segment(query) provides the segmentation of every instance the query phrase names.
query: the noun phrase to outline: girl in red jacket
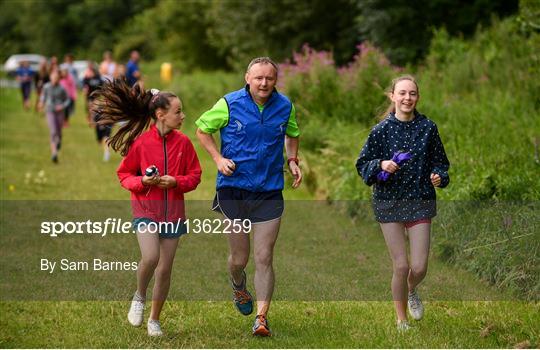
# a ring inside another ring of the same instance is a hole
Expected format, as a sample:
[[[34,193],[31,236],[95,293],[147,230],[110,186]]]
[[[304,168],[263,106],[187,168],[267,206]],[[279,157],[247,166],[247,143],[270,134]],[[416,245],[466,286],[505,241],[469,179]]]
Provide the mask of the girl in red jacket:
[[[134,326],[140,326],[142,323],[147,287],[153,275],[155,278],[151,311],[147,324],[148,334],[152,336],[162,336],[159,320],[159,316],[169,289],[172,266],[179,238],[185,231],[184,193],[194,190],[200,182],[201,168],[193,146],[188,137],[175,129],[180,127],[185,117],[180,99],[171,92],[146,91],[137,84],[131,89],[124,80],[119,79],[104,85],[96,94],[93,109],[102,115],[99,124],[114,124],[120,122],[122,126],[108,142],[115,151],[120,151],[124,157],[117,171],[122,186],[131,192],[131,198],[133,214],[133,226],[136,231],[142,257],[137,270],[137,290],[134,295],[128,315],[128,321]],[[158,168],[154,174],[146,175],[146,168]]]

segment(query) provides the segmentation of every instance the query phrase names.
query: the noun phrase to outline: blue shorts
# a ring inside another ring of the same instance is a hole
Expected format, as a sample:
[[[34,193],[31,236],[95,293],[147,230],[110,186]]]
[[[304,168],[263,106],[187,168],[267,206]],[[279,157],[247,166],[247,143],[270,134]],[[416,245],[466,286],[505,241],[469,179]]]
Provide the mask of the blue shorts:
[[[160,223],[148,218],[134,218],[132,221],[132,227],[137,232],[139,227],[143,228],[147,228],[151,233],[155,233],[159,231],[159,238],[178,238],[182,235],[187,233],[187,229],[184,219],[180,223],[176,222],[171,222],[167,223],[163,222]]]
[[[222,188],[217,190],[213,203],[212,210],[220,212],[228,219],[232,220],[236,219],[249,220],[253,223],[261,223],[277,219],[282,216],[284,208],[284,202],[281,190],[264,192],[253,192],[236,188]]]

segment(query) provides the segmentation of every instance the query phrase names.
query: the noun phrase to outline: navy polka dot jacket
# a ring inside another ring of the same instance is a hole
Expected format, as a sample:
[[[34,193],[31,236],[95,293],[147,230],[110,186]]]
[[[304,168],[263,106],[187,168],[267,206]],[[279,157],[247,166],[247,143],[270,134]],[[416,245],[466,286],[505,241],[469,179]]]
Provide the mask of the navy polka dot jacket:
[[[447,157],[435,123],[424,116],[415,111],[415,117],[412,121],[404,122],[397,119],[393,113],[389,114],[387,118],[378,124],[372,129],[356,163],[357,172],[368,186],[374,185],[373,194],[373,201],[375,217],[380,222],[406,222],[435,217],[436,213],[436,193],[430,179],[431,172],[437,174],[441,177],[441,188],[446,187],[449,182],[448,170],[450,165]],[[390,160],[396,151],[405,151],[411,154],[412,158],[404,163],[398,171],[391,175],[387,181],[377,181],[377,174],[382,171],[380,164],[382,160]]]

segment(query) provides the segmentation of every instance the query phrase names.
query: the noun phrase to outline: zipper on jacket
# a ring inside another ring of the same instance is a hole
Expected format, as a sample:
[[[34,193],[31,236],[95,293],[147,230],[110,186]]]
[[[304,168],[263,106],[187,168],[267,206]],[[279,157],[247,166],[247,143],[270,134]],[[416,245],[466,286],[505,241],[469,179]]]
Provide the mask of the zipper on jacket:
[[[167,175],[168,169],[167,170],[168,166],[167,160],[168,160],[166,144],[166,139],[164,135],[163,137],[163,141],[164,159],[164,174],[162,175]],[[165,189],[165,220],[163,221],[167,222],[168,200],[168,189]]]

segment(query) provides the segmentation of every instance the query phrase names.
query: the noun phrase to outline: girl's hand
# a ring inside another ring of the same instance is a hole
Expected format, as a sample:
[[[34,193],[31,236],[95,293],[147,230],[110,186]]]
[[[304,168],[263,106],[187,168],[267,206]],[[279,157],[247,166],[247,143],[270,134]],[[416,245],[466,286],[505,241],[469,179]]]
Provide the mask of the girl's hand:
[[[142,181],[143,185],[148,186],[158,185],[160,181],[160,177],[156,174],[152,176],[151,177],[144,175],[142,179]]]
[[[235,163],[230,159],[226,159],[228,158],[221,157],[216,161],[216,165],[218,169],[219,172],[226,176],[231,176],[233,173],[235,169]]]
[[[441,179],[439,175],[434,173],[433,172],[430,176],[431,181],[434,187],[436,187],[440,186],[441,182]]]
[[[172,176],[168,175],[164,175],[159,178],[159,182],[157,184],[158,187],[162,189],[168,189],[173,188],[177,186],[177,182],[175,178]]]
[[[381,161],[381,169],[389,173],[393,173],[400,169],[400,167],[394,161],[390,160],[385,160],[387,161]]]
[[[62,111],[64,108],[62,105],[56,105],[55,107],[55,111],[58,112]]]

